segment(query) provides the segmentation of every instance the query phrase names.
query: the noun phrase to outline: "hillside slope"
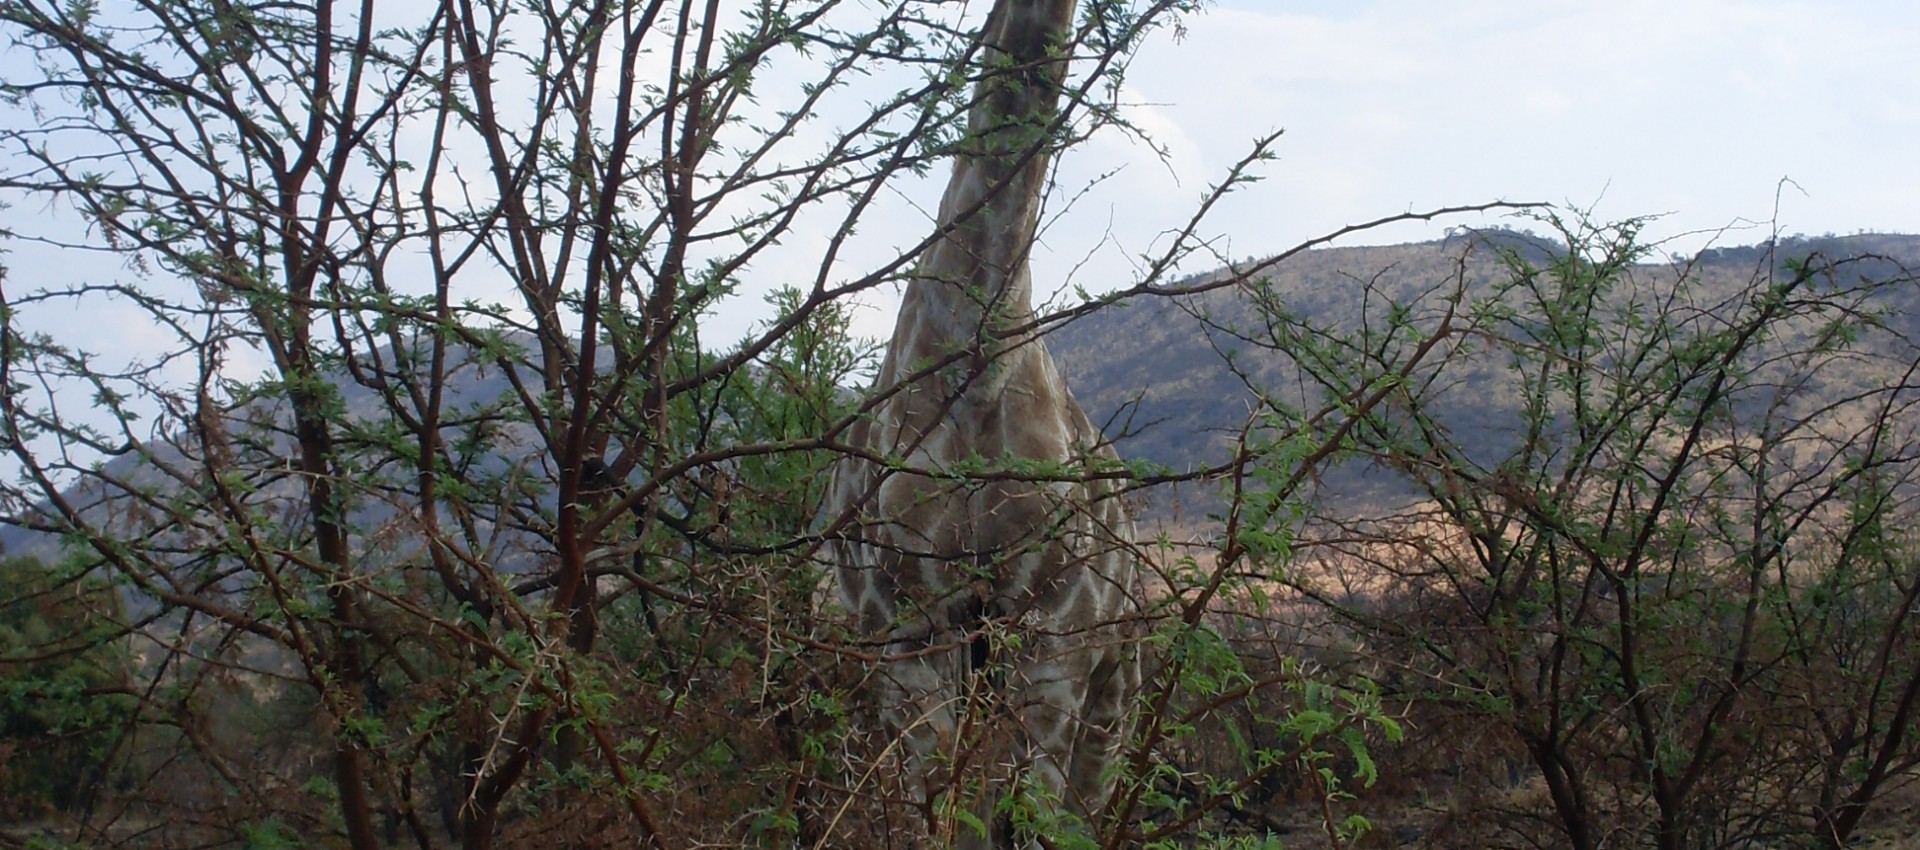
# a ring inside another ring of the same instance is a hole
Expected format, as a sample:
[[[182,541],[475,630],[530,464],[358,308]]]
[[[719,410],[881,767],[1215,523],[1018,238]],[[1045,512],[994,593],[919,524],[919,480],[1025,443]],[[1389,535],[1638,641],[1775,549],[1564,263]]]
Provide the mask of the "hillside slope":
[[[1509,275],[1492,246],[1520,249],[1537,261],[1558,244],[1526,234],[1500,233],[1405,245],[1311,250],[1283,261],[1257,279],[1193,296],[1138,298],[1065,325],[1047,337],[1073,392],[1093,420],[1104,425],[1124,458],[1150,461],[1178,471],[1218,464],[1227,458],[1261,395],[1301,409],[1315,409],[1323,402],[1319,394],[1304,385],[1288,357],[1263,342],[1268,315],[1257,306],[1263,301],[1312,325],[1352,332],[1369,322],[1377,326],[1397,303],[1429,318],[1445,307],[1445,297],[1460,288],[1470,297]],[[1865,234],[1856,236],[1784,239],[1773,251],[1766,245],[1713,249],[1694,257],[1642,263],[1632,273],[1657,287],[1669,284],[1684,268],[1694,277],[1693,298],[1702,302],[1731,296],[1761,275],[1782,273],[1785,262],[1817,253],[1829,258],[1880,258],[1849,267],[1849,273],[1891,277],[1902,269],[1920,269],[1920,235]],[[1442,417],[1464,443],[1496,449],[1502,441],[1501,422],[1510,421],[1518,399],[1496,397],[1489,375],[1470,367],[1449,373],[1461,385],[1446,393]],[[1920,291],[1908,286],[1887,295],[1891,319],[1910,334],[1920,329]],[[1329,471],[1346,497],[1369,498],[1377,484],[1358,469]],[[1221,280],[1223,271],[1201,277]]]

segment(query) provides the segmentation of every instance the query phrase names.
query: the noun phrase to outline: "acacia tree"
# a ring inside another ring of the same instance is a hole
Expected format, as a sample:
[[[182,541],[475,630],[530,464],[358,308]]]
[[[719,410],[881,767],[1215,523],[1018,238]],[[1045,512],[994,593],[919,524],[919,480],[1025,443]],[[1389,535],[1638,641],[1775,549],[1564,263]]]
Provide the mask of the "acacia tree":
[[[382,814],[426,844],[433,825],[414,786],[438,773],[443,820],[467,847],[494,841],[507,797],[541,768],[561,778],[580,759],[653,844],[667,841],[655,778],[688,755],[660,743],[702,676],[691,669],[720,637],[674,631],[652,609],[664,597],[723,619],[764,587],[721,584],[704,561],[779,548],[755,535],[778,534],[791,549],[811,480],[766,459],[830,440],[857,355],[836,341],[844,297],[890,280],[918,246],[870,268],[844,269],[835,257],[878,196],[942,156],[976,46],[938,4],[642,2],[271,5],[216,1],[117,5],[6,3],[0,18],[31,60],[5,87],[32,125],[12,128],[5,186],[15,199],[77,211],[86,228],[28,234],[71,251],[111,251],[132,270],[68,277],[45,267],[8,281],[5,415],[18,477],[7,494],[20,522],[65,537],[151,609],[128,628],[168,653],[151,682],[198,682],[204,666],[285,677],[331,757],[321,797],[338,799],[336,814],[266,800],[215,824],[303,830],[336,818],[353,847],[379,846]],[[795,293],[762,333],[717,356],[700,353],[696,321],[815,209],[834,217],[814,266],[780,275]],[[1080,87],[1078,130],[1100,123],[1099,92],[1134,39],[1183,4],[1092,4],[1078,50],[1103,59]],[[147,714],[178,726],[220,792],[196,802],[213,811],[260,784],[228,743],[207,735],[198,696],[147,689]],[[71,305],[101,311],[108,302],[138,311],[168,342],[111,366],[41,315]],[[599,645],[601,611],[627,599],[600,586],[615,571],[648,615],[651,670],[618,687]],[[819,117],[849,78],[882,66],[908,71],[908,82],[834,131]],[[813,77],[795,86],[756,79],[763,63],[805,55]],[[651,734],[612,731],[608,701],[646,704]],[[766,659],[787,621],[754,617]],[[734,496],[753,496],[756,520],[730,515]],[[812,589],[786,586],[779,605],[805,605]],[[84,392],[104,417],[71,409]],[[771,93],[783,110],[752,108]]]
[[[1911,274],[1886,259],[1769,249],[1742,279],[1694,263],[1650,272],[1636,222],[1606,228],[1548,217],[1555,238],[1495,236],[1478,249],[1498,262],[1461,261],[1453,281],[1422,302],[1387,297],[1359,331],[1308,327],[1273,304],[1264,343],[1286,350],[1307,380],[1338,398],[1383,375],[1398,375],[1396,390],[1349,432],[1354,458],[1396,481],[1369,516],[1323,516],[1313,569],[1292,572],[1289,583],[1348,626],[1372,679],[1445,730],[1494,730],[1485,747],[1514,753],[1536,771],[1560,834],[1530,839],[1574,846],[1725,847],[1780,840],[1845,845],[1869,804],[1920,758],[1912,732],[1920,717],[1920,659],[1910,646],[1920,577],[1910,538],[1920,454],[1912,407],[1920,400],[1920,351],[1912,346]],[[1407,351],[1438,339],[1443,352],[1407,371]],[[1502,824],[1526,835],[1528,816]]]
[[[9,272],[0,309],[0,441],[11,459],[3,492],[13,546],[64,558],[66,581],[116,586],[128,604],[113,637],[133,645],[129,723],[101,756],[135,778],[73,823],[77,843],[279,844],[340,839],[359,850],[406,841],[480,848],[537,832],[585,844],[635,835],[647,846],[863,842],[907,815],[872,782],[888,745],[866,745],[849,718],[875,650],[843,642],[815,612],[812,517],[822,467],[862,408],[846,395],[865,358],[847,335],[847,298],[897,279],[937,232],[857,269],[843,259],[880,200],[953,149],[968,87],[986,74],[972,30],[943,0],[765,0],[266,4],[218,0],[68,4],[0,2],[0,24],[18,56],[0,82],[11,106],[0,185],[13,208],[53,211],[10,229],[16,249],[45,260]],[[1112,837],[1169,840],[1239,793],[1227,785],[1181,803],[1166,746],[1218,705],[1300,677],[1244,682],[1202,621],[1221,574],[1199,572],[1164,643],[1178,652],[1152,705]],[[1089,0],[1071,45],[1074,72],[1054,143],[1066,147],[1117,123],[1116,84],[1138,39],[1195,5],[1191,0]],[[774,318],[736,346],[702,339],[702,319],[752,277],[780,284]],[[1169,291],[1158,278],[1203,246],[1195,216],[1127,292]],[[1264,154],[1264,143],[1198,205],[1202,213]],[[1313,721],[1299,730],[1297,752],[1338,725]],[[1181,688],[1219,690],[1182,715]],[[798,265],[783,241],[813,244]],[[1050,327],[1094,306],[1040,319]]]

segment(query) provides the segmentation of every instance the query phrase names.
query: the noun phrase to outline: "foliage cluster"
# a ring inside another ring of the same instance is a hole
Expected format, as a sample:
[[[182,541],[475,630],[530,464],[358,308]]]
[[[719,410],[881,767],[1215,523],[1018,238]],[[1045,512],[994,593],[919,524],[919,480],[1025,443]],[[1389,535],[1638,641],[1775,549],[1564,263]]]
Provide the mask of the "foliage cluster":
[[[104,774],[131,714],[130,682],[132,659],[128,656],[119,605],[109,586],[85,569],[50,568],[31,558],[0,560],[0,584],[8,588],[0,612],[0,818],[25,821],[53,811],[86,807],[91,789],[118,779]]]

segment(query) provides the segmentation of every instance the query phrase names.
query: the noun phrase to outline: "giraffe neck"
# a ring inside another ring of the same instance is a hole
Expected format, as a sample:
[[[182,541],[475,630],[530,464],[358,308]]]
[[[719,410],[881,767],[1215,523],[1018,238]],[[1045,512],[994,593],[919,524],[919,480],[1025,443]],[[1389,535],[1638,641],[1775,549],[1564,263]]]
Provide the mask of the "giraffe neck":
[[[969,110],[968,131],[959,148],[937,221],[945,237],[926,250],[908,284],[889,354],[889,371],[916,369],[927,361],[965,350],[983,361],[1024,340],[1007,337],[1000,329],[1025,324],[1033,315],[1031,284],[1027,269],[1053,145],[1065,73],[1064,48],[1071,34],[1077,0],[1000,1],[985,24],[981,71]]]

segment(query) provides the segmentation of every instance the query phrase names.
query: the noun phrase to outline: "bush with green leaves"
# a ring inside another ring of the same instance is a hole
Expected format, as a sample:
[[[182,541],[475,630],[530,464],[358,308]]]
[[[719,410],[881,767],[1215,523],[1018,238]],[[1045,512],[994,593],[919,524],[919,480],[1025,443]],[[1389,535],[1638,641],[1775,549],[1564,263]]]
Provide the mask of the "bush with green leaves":
[[[1485,737],[1484,750],[1528,765],[1486,772],[1538,792],[1511,817],[1490,817],[1508,840],[1576,846],[1721,847],[1770,842],[1844,846],[1872,802],[1920,762],[1920,660],[1910,640],[1920,594],[1920,563],[1912,535],[1920,476],[1920,349],[1914,345],[1914,275],[1883,257],[1769,254],[1739,277],[1689,264],[1650,265],[1638,221],[1606,226],[1548,216],[1549,237],[1497,233],[1425,300],[1380,297],[1360,327],[1307,327],[1274,304],[1265,342],[1288,356],[1308,382],[1348,406],[1378,387],[1380,402],[1342,425],[1347,460],[1394,484],[1364,512],[1325,510],[1310,524],[1314,569],[1292,572],[1291,587],[1321,608],[1358,650],[1352,667],[1439,736]]]
[[[117,781],[122,746],[131,728],[135,699],[130,690],[134,670],[123,610],[111,586],[79,560],[49,568],[33,558],[0,559],[0,676],[0,817],[18,823],[82,808]]]

